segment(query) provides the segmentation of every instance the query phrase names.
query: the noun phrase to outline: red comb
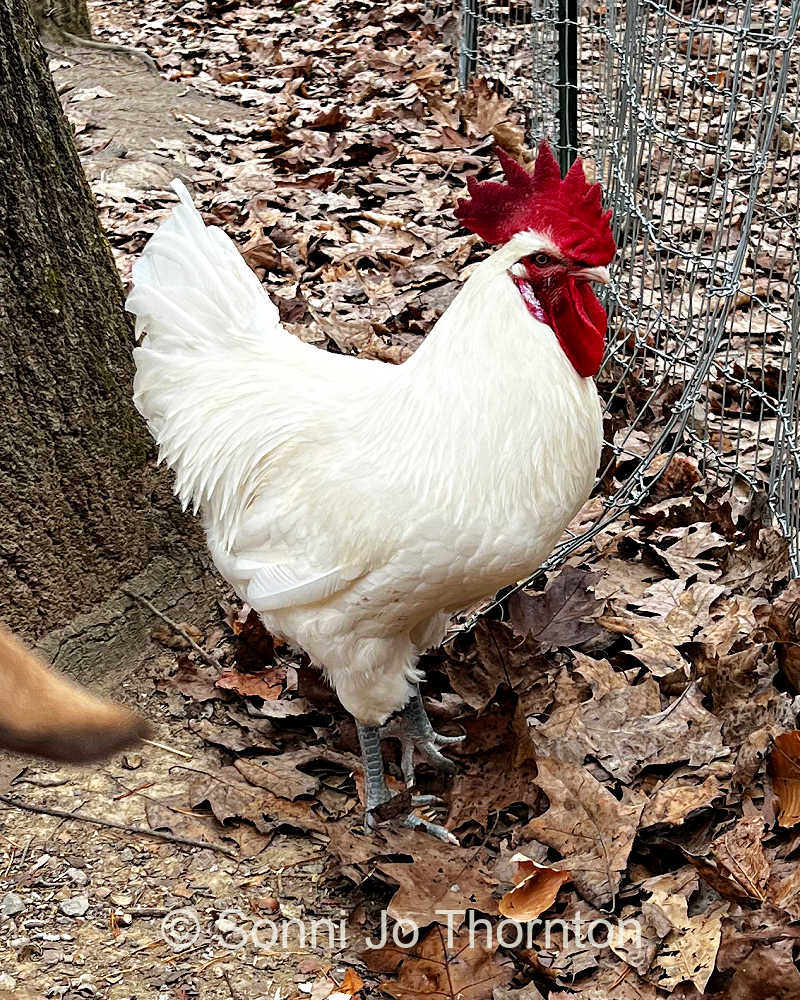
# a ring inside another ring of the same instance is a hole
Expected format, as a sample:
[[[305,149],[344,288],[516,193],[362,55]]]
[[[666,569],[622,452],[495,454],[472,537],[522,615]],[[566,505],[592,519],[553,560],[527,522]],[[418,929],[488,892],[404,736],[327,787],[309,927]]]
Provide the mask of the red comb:
[[[593,266],[604,265],[610,262],[616,250],[610,227],[611,211],[603,212],[601,185],[587,183],[581,159],[577,159],[563,179],[549,144],[542,140],[533,172],[529,172],[500,147],[495,148],[505,176],[505,182],[477,182],[473,176],[467,181],[470,198],[459,200],[454,214],[464,226],[491,244],[504,244],[518,232],[531,230],[547,234],[564,252]]]

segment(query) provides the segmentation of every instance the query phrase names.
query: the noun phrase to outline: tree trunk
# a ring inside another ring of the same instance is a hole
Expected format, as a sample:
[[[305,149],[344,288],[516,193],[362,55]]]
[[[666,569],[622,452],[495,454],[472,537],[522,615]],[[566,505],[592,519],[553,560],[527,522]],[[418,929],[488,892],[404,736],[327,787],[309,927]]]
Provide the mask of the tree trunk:
[[[91,38],[91,25],[86,0],[31,0],[31,10],[41,32],[51,28],[58,29],[83,38]]]
[[[44,651],[58,650],[61,667],[84,661],[86,677],[104,657],[126,653],[134,637],[145,635],[149,614],[115,589],[124,581],[165,611],[190,604],[198,587],[205,595],[207,560],[198,528],[179,512],[163,472],[155,468],[150,440],[132,404],[132,336],[119,279],[47,67],[35,26],[24,0],[0,0],[0,394],[0,619],[36,639],[57,630]]]

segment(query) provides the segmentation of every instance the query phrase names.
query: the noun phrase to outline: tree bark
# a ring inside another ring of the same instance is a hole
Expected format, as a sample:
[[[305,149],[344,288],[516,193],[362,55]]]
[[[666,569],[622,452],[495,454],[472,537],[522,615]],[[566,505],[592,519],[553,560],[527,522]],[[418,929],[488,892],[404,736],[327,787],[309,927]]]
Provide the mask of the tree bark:
[[[0,0],[0,394],[0,619],[36,640],[60,628],[45,651],[61,653],[60,665],[67,668],[80,659],[89,664],[125,650],[125,630],[142,633],[148,613],[114,588],[123,582],[165,611],[192,604],[198,591],[208,594],[204,578],[208,563],[197,526],[181,514],[171,495],[165,473],[156,469],[150,439],[132,404],[132,336],[119,279],[47,67],[35,25],[24,0]]]

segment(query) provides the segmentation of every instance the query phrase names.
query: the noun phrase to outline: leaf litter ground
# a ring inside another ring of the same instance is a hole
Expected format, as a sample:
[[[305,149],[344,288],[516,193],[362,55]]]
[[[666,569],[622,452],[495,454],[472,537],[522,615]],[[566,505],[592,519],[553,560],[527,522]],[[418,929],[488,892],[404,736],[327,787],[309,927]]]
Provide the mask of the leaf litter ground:
[[[353,722],[301,655],[268,637],[248,609],[225,602],[216,621],[182,626],[206,656],[163,625],[152,634],[160,648],[135,682],[170,749],[145,748],[93,773],[4,763],[8,795],[213,844],[214,850],[176,846],[82,824],[43,819],[46,839],[24,834],[16,809],[1,813],[8,859],[3,891],[25,895],[25,912],[6,915],[9,967],[24,988],[57,990],[53,995],[123,997],[156,988],[161,997],[218,996],[344,997],[381,990],[395,997],[538,999],[798,997],[800,734],[796,733],[800,588],[790,581],[785,543],[747,498],[709,493],[691,456],[679,455],[648,504],[630,512],[556,570],[424,659],[430,712],[438,729],[467,736],[454,752],[459,774],[449,783],[420,766],[420,786],[443,795],[459,848],[390,827],[369,838],[360,829],[362,782]],[[256,6],[103,2],[92,7],[99,36],[149,50],[167,79],[158,81],[135,63],[77,50],[52,54],[52,66],[123,277],[174,199],[166,184],[175,173],[190,182],[207,219],[234,235],[294,333],[326,349],[397,361],[412,352],[483,251],[474,238],[458,233],[449,213],[468,173],[488,170],[493,141],[525,156],[522,130],[509,104],[478,82],[466,96],[456,94],[447,20],[433,21],[419,4],[306,3]],[[326,918],[345,921],[343,938],[332,946],[299,942],[274,952],[230,946],[259,921]],[[162,916],[180,905],[196,908],[202,930],[191,950],[172,952],[159,929]],[[379,937],[382,910],[390,927],[420,927],[419,939],[370,950],[365,939]],[[520,943],[496,931],[504,915],[532,923]],[[58,904],[83,894],[90,898],[87,916],[52,915]],[[387,765],[400,794],[397,746],[386,743]],[[599,496],[576,517],[575,529],[598,515]],[[576,933],[576,922],[607,921],[599,934]],[[654,404],[649,431],[665,416]]]

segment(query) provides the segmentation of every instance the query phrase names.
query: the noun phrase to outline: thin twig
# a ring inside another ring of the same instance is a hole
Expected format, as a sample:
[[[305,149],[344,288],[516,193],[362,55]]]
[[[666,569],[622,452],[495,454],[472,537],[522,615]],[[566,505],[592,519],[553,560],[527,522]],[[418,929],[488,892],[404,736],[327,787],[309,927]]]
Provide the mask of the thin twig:
[[[3,833],[0,831],[0,837],[7,842],[13,851],[16,851],[20,845],[17,844]]]
[[[134,826],[127,825],[114,821],[79,813],[75,813],[55,808],[40,806],[0,794],[0,802],[19,809],[35,813],[48,815],[60,818],[79,821],[110,828],[137,835],[145,836],[187,846],[208,849],[224,855],[235,861],[239,860],[235,854],[220,846],[207,842]]]
[[[145,951],[153,950],[165,946],[167,942],[162,939],[160,940],[152,941],[134,950],[130,955],[135,956]],[[125,971],[133,971],[131,970],[122,970]]]
[[[239,1000],[237,993],[234,990],[231,982],[229,973],[227,969],[222,969],[222,975],[228,988],[230,994],[231,1000]],[[203,971],[212,963],[206,963],[199,971]],[[214,958],[211,962],[215,962],[221,960],[218,958]]]
[[[191,948],[179,950],[169,958],[162,962],[162,966],[169,966],[175,963],[199,952],[203,950],[207,947],[207,942],[204,942]],[[177,976],[177,981],[186,976],[191,970],[187,968]]]
[[[150,781],[132,789],[128,789],[123,786],[120,787],[126,788],[124,792],[112,798],[112,801],[119,801],[137,793],[143,790],[154,786],[157,783],[154,781]]]
[[[191,760],[193,755],[185,752],[181,750],[159,742],[142,738],[141,742],[181,757],[188,760]]]
[[[87,800],[83,799],[78,805],[77,804],[71,812],[73,814],[79,811],[86,804]],[[62,819],[56,826],[51,836],[55,837],[55,835],[61,828],[64,824],[65,821]]]
[[[185,640],[204,662],[211,666],[219,668],[219,661],[196,643],[186,631],[162,612],[157,609],[148,599],[124,587],[119,588],[123,593],[142,604],[166,624],[178,635]]]
[[[618,985],[622,983],[632,970],[632,967],[626,965],[623,970],[609,988],[609,992],[615,989]]]

